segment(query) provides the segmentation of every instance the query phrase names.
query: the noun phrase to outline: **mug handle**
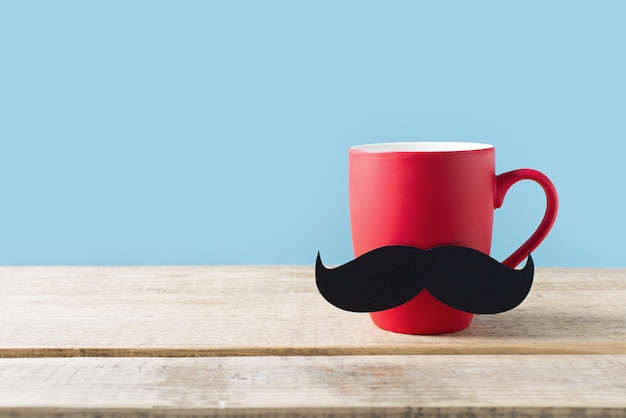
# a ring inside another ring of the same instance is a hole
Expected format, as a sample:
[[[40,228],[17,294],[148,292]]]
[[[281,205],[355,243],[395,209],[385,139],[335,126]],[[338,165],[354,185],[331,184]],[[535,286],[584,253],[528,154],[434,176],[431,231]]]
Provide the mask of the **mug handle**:
[[[512,185],[517,182],[523,180],[532,180],[539,184],[543,189],[546,195],[546,210],[542,220],[535,232],[531,235],[529,239],[525,242],[504,261],[503,264],[513,268],[520,264],[544,239],[551,229],[555,221],[558,210],[558,196],[554,186],[547,176],[540,172],[532,169],[516,169],[496,176],[495,201],[495,207],[498,208],[502,206],[506,194]]]

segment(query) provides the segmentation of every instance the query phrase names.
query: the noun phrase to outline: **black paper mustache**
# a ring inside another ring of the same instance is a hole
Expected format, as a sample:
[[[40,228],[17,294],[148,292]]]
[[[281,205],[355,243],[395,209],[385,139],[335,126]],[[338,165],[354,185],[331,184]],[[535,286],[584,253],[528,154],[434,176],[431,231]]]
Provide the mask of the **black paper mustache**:
[[[470,248],[457,246],[441,246],[426,250],[408,246],[385,246],[369,252],[341,266],[329,269],[324,266],[318,253],[315,270],[317,287],[326,300],[340,309],[356,312],[374,312],[393,308],[407,302],[425,289],[440,301],[456,309],[470,313],[483,314],[499,313],[512,309],[521,303],[529,292],[533,282],[534,264],[530,254],[523,269],[517,270],[504,265],[484,253]]]

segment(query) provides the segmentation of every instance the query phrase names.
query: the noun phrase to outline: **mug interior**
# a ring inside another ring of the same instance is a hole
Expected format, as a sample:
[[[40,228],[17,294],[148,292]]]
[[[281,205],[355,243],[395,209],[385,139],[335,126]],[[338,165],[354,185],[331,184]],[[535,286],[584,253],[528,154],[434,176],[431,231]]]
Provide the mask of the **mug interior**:
[[[380,153],[387,152],[448,152],[475,151],[493,148],[493,145],[479,143],[461,142],[392,142],[386,143],[364,144],[350,147],[351,150]]]

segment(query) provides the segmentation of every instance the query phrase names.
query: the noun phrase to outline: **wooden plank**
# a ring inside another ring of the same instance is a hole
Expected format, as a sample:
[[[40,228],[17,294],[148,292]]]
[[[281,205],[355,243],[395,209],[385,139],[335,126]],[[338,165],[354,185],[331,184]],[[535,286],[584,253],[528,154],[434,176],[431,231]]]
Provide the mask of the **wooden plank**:
[[[0,357],[81,356],[179,356],[425,354],[626,354],[626,269],[537,269],[534,287],[525,302],[514,310],[502,314],[477,316],[469,328],[459,333],[437,336],[416,336],[396,334],[380,330],[371,323],[369,315],[345,312],[331,306],[319,294],[315,286],[312,267],[187,266],[163,267],[0,267]]]
[[[174,358],[96,358],[0,359],[0,417],[33,417],[59,415],[74,417],[195,417],[270,416],[500,416],[626,416],[626,356],[581,355],[431,356],[238,357]]]

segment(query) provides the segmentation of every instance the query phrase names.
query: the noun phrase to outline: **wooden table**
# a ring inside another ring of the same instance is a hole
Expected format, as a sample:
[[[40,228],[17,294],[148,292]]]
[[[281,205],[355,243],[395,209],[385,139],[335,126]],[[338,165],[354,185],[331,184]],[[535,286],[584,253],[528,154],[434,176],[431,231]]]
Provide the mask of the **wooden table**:
[[[328,304],[316,290],[312,267],[171,266],[167,267],[0,267],[0,417],[60,416],[85,417],[343,416],[626,416],[626,269],[536,269],[534,286],[525,302],[515,310],[497,315],[478,315],[468,329],[454,334],[435,336],[409,336],[382,331],[372,324],[368,315],[341,311]]]

